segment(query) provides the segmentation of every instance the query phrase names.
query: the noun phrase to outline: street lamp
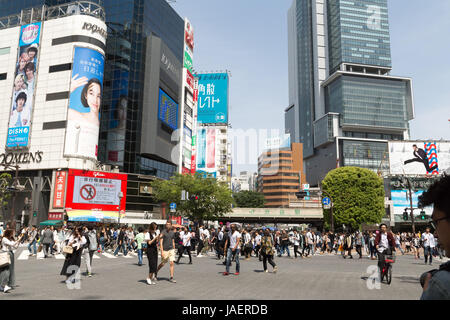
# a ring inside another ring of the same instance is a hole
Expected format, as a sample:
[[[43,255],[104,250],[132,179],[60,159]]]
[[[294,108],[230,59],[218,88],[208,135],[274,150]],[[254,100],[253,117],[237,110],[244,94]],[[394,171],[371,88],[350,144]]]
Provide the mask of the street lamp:
[[[119,228],[120,226],[120,215],[121,201],[123,197],[123,192],[120,192],[118,195],[119,200],[118,213],[119,214],[118,218]]]
[[[11,169],[15,169],[15,177],[13,182],[13,186],[7,189],[13,192],[14,192],[12,203],[11,218],[11,227],[14,231],[15,229],[16,220],[15,217],[15,202],[18,189],[19,190],[18,186],[14,186],[14,183],[18,184],[18,176],[19,168],[21,168],[17,164],[14,166],[4,163],[0,164],[6,169],[4,170]]]

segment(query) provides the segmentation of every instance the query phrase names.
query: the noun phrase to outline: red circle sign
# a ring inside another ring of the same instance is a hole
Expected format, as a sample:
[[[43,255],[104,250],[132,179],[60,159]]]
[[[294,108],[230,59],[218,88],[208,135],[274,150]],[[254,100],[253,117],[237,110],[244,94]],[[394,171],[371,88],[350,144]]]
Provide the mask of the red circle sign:
[[[84,200],[89,201],[95,198],[96,194],[96,190],[94,186],[88,184],[83,186],[82,186],[80,190],[80,195]]]

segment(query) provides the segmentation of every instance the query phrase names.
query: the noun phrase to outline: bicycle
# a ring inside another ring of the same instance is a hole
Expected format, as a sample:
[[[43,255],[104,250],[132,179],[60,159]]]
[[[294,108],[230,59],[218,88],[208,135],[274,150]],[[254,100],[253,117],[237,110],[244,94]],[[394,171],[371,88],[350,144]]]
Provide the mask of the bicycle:
[[[383,282],[384,277],[386,279],[386,283],[390,285],[392,280],[392,264],[395,263],[395,258],[396,260],[395,254],[393,251],[392,255],[386,255],[385,258],[385,262],[384,266],[380,272],[380,282]]]

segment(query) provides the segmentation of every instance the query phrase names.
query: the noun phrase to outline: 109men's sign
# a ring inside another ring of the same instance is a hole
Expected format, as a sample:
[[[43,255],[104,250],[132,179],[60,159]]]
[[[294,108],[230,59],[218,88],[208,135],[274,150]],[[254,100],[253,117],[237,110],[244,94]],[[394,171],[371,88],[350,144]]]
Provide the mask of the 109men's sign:
[[[43,152],[39,151],[33,153],[29,152],[15,153],[6,153],[0,154],[0,164],[3,165],[26,164],[35,163],[40,163],[42,160]]]

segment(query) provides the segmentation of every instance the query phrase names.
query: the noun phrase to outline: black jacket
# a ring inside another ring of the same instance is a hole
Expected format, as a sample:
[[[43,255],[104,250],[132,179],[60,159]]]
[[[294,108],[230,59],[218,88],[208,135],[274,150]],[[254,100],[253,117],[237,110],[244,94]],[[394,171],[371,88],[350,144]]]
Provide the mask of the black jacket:
[[[420,159],[424,160],[428,161],[427,155],[425,151],[423,149],[419,148],[418,151],[414,151],[414,153],[413,153],[415,157],[422,158]]]

